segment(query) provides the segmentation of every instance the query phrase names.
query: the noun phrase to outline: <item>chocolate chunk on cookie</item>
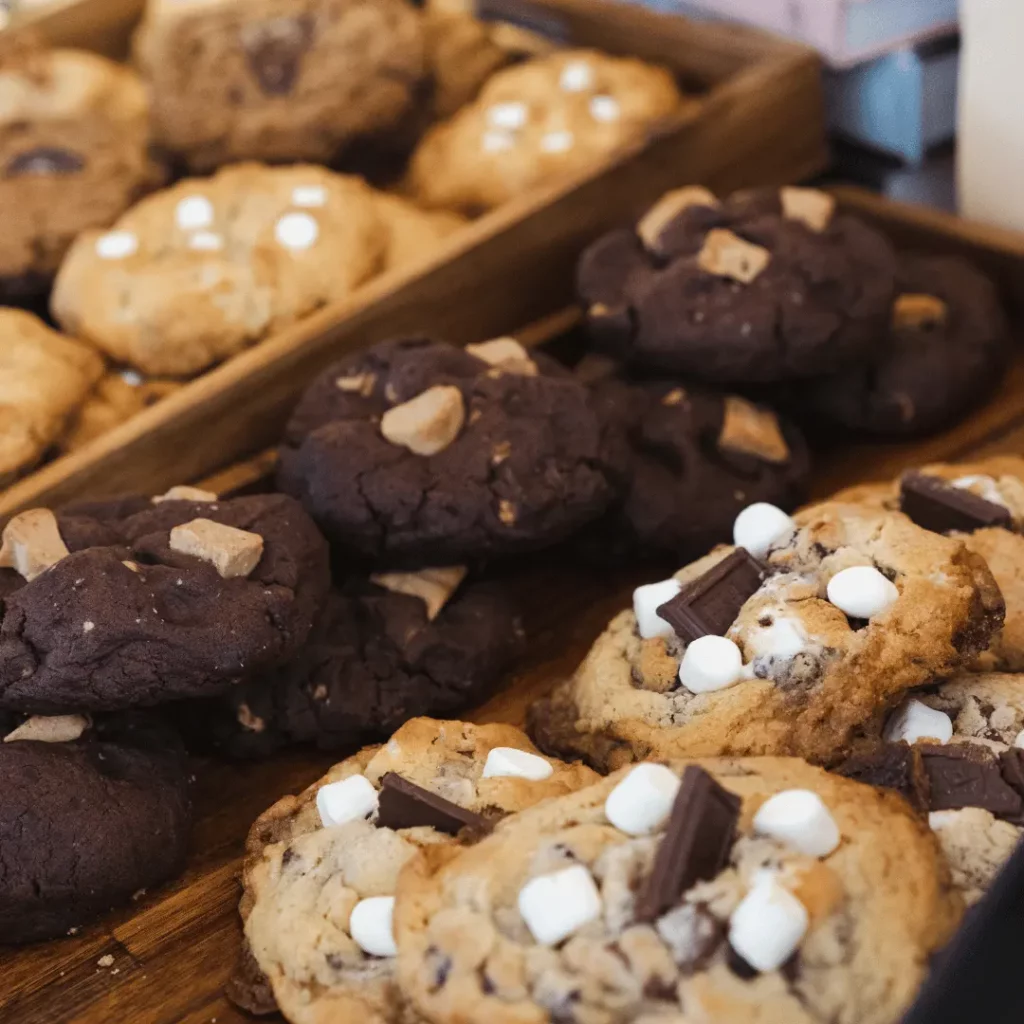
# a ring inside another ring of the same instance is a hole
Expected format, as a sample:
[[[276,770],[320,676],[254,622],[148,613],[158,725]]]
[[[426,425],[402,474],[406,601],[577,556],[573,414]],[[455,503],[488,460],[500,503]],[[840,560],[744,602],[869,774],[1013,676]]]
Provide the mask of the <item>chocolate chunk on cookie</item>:
[[[177,739],[164,728],[139,715],[101,717],[87,722],[78,736],[46,728],[46,720],[33,719],[5,735],[0,745],[0,847],[0,944],[29,942],[58,937],[127,901],[137,892],[163,883],[183,869],[192,819],[187,762]]]
[[[688,373],[699,379],[727,383],[765,383],[812,376],[842,368],[870,355],[879,346],[890,313],[895,284],[895,254],[886,239],[854,218],[834,212],[832,198],[813,190],[787,189],[739,193],[720,203],[703,190],[689,189],[670,194],[642,219],[634,232],[616,231],[598,240],[584,254],[577,269],[577,290],[588,312],[588,327],[596,344],[638,366]]]

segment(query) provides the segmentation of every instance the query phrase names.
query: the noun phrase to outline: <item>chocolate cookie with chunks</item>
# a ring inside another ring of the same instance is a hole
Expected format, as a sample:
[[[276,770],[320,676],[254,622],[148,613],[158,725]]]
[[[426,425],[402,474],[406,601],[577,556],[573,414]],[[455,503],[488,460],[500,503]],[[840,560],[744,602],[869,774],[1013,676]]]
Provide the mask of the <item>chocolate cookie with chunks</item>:
[[[224,500],[187,488],[181,501],[176,490],[122,519],[114,518],[117,505],[63,516],[41,509],[19,514],[4,528],[0,564],[7,567],[5,591],[0,629],[0,707],[37,713],[128,708],[222,692],[253,674],[286,662],[303,646],[329,585],[328,555],[324,540],[298,504],[284,495],[264,495]]]
[[[400,985],[418,1013],[436,1024],[683,1020],[719,1024],[746,1022],[896,1024],[927,973],[929,957],[950,937],[961,910],[929,832],[901,799],[831,775],[795,759],[764,758],[638,764],[571,795],[552,799],[504,820],[475,846],[425,846],[401,875],[394,915]]]
[[[278,481],[281,490],[298,497],[338,551],[363,555],[375,565],[447,564],[544,548],[555,544],[604,512],[624,483],[623,451],[608,438],[587,388],[550,360],[528,352],[512,338],[504,338],[462,348],[423,339],[383,342],[334,365],[310,386],[291,419],[281,451]]]
[[[32,717],[4,729],[0,755],[0,885],[0,946],[60,937],[130,899],[140,891],[164,883],[183,869],[188,844],[192,812],[187,761],[178,739],[164,727],[140,715],[101,716],[94,721],[78,714],[47,718]]]
[[[633,229],[614,231],[592,244],[584,253],[577,269],[577,286],[595,345],[637,366],[684,373],[697,379],[727,384],[777,382],[826,374],[865,359],[879,347],[890,315],[895,285],[895,253],[886,239],[854,218],[836,212],[833,198],[815,190],[791,188],[737,194],[721,202],[705,189],[691,187],[667,194]]]
[[[391,920],[399,873],[420,847],[450,844],[484,834],[501,816],[591,784],[597,777],[590,769],[542,757],[519,730],[507,725],[474,725],[420,718],[406,723],[384,746],[368,748],[340,763],[300,795],[282,798],[256,821],[247,838],[241,909],[247,945],[284,1015],[295,1024],[357,1020],[372,1024],[402,1024],[412,1018],[395,981],[395,951]],[[256,979],[250,966],[244,991],[253,992]]]

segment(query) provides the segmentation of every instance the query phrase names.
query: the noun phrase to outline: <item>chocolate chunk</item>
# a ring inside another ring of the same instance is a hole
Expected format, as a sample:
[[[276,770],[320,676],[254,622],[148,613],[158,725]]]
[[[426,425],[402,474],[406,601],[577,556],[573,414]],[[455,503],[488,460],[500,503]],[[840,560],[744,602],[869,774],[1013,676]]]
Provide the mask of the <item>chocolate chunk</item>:
[[[935,811],[975,807],[987,810],[999,817],[1015,817],[1020,815],[1022,808],[1022,797],[1003,778],[998,759],[986,749],[973,745],[936,746],[920,744],[920,751],[930,786],[930,798],[929,809]]]
[[[278,1012],[278,1007],[269,980],[260,968],[247,941],[242,945],[235,968],[225,987],[225,994],[229,1001],[246,1012],[255,1016],[265,1016]]]
[[[940,479],[919,473],[909,473],[901,480],[901,510],[916,524],[931,531],[944,534],[952,531],[971,532],[980,528],[996,526],[1012,528],[1012,521],[1009,510],[998,504],[986,500],[967,490],[949,485]]]
[[[657,614],[670,624],[680,638],[689,643],[705,635],[724,636],[736,620],[743,605],[760,587],[764,576],[764,568],[744,549],[738,548],[699,578],[684,587],[677,596],[657,609]]]
[[[713,878],[728,862],[741,806],[740,798],[719,785],[711,775],[698,766],[686,767],[665,834],[659,846],[651,873],[637,900],[637,917],[639,921],[652,922],[678,903],[682,895],[697,882]]]
[[[313,37],[313,22],[309,16],[275,18],[259,24],[248,25],[243,28],[241,40],[252,72],[265,95],[287,95],[291,91],[299,72],[302,58],[309,48]]]
[[[11,178],[26,175],[54,175],[75,173],[82,170],[85,165],[83,158],[74,152],[58,147],[37,147],[18,155],[9,161],[4,169],[4,177]]]
[[[1024,750],[1017,748],[1012,748],[999,755],[999,762],[1002,778],[1016,793],[1020,795],[1024,804]],[[1024,806],[1018,816],[1006,816],[1013,824],[1024,825]]]
[[[447,834],[456,835],[463,829],[470,828],[478,832],[490,831],[490,823],[482,816],[469,811],[417,785],[394,773],[389,773],[383,777],[379,798],[377,826],[395,829],[429,826]]]
[[[869,750],[852,755],[834,769],[835,773],[867,785],[895,790],[920,812],[926,812],[929,808],[930,798],[928,776],[924,769],[920,750],[904,743],[880,744]]]

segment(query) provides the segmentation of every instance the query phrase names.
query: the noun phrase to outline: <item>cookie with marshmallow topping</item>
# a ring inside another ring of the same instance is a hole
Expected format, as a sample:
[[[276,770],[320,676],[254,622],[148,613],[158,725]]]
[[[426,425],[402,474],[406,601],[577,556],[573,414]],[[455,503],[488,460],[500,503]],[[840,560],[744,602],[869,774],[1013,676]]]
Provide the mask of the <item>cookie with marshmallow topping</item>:
[[[379,343],[330,367],[307,389],[287,428],[277,476],[280,489],[299,498],[339,552],[352,552],[372,559],[375,567],[459,564],[471,559],[549,547],[602,513],[623,483],[622,451],[601,424],[588,389],[547,357],[527,351],[513,338],[494,339],[460,348],[420,338]]]
[[[269,982],[280,1008],[291,1021],[363,1019],[371,1024],[402,1024],[409,1012],[395,982],[395,962],[390,916],[400,871],[421,846],[454,844],[454,837],[426,826],[394,828],[377,823],[381,782],[391,772],[466,810],[493,820],[549,797],[563,796],[597,780],[595,774],[581,765],[569,765],[541,756],[522,732],[508,725],[474,725],[421,718],[406,723],[384,746],[368,748],[340,763],[301,795],[285,797],[261,816],[252,827],[247,842],[241,908],[247,944]]]
[[[947,940],[961,911],[930,834],[901,800],[815,769],[795,759],[765,758],[633,765],[577,793],[551,800],[502,821],[490,835],[471,847],[424,847],[401,874],[395,910],[399,981],[419,1014],[439,1024],[476,1020],[492,1022],[697,1020],[721,1024],[751,1019],[813,1024],[840,1019],[866,1024],[895,1024],[928,970],[928,956]],[[648,886],[660,884],[656,863],[672,829],[671,782],[684,787],[695,766],[708,773],[739,811],[732,839],[719,848],[710,822],[691,805],[690,831],[697,833],[684,865],[697,876],[665,895],[667,906],[646,910]],[[664,798],[664,814],[639,828],[621,810],[655,804]],[[658,785],[638,775],[657,768]]]
[[[921,530],[900,514],[868,512],[856,506],[828,504],[802,511],[768,543],[758,560],[723,547],[665,580],[636,590],[633,608],[615,617],[575,674],[530,710],[531,733],[543,749],[578,756],[606,771],[640,758],[721,754],[788,754],[827,764],[843,754],[857,730],[897,703],[909,689],[951,675],[987,644],[1002,622],[1003,602],[989,569],[960,542]],[[733,565],[740,583],[719,583],[690,604],[689,595]],[[710,624],[702,630],[676,631],[693,622]]]

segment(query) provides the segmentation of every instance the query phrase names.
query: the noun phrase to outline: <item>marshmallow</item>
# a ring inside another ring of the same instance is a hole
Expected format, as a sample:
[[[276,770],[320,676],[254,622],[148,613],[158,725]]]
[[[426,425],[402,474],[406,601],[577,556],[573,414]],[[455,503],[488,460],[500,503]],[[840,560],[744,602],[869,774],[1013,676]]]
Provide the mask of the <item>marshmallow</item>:
[[[126,258],[136,253],[138,249],[138,238],[130,232],[124,231],[116,231],[102,235],[96,240],[95,247],[96,254],[103,259],[117,260]]]
[[[122,369],[119,374],[120,379],[129,386],[134,387],[138,387],[143,384],[144,378],[137,371],[129,369]]]
[[[621,118],[621,108],[619,102],[613,96],[601,95],[591,98],[589,106],[590,112],[593,119],[602,123],[615,123]]]
[[[298,186],[293,189],[291,198],[293,205],[301,207],[321,207],[325,205],[327,200],[327,191],[325,187],[318,185]]]
[[[316,802],[322,823],[327,828],[342,825],[354,820],[371,818],[376,812],[378,807],[378,793],[374,786],[362,775],[357,774],[338,782],[327,784],[319,788],[316,795]]]
[[[755,629],[750,630],[745,639],[745,645],[748,655],[752,654],[754,658],[770,658],[786,661],[792,660],[806,648],[806,638],[801,622],[785,617],[773,618],[771,626],[759,626]]]
[[[825,857],[834,851],[840,842],[840,831],[828,808],[817,794],[809,790],[791,789],[774,795],[763,804],[754,817],[753,823],[755,831],[784,843],[799,853],[814,857]]]
[[[212,203],[205,197],[200,195],[194,195],[182,199],[177,205],[175,211],[175,219],[179,228],[185,231],[192,231],[210,226],[214,219],[214,211]]]
[[[679,778],[667,767],[654,763],[643,763],[632,769],[615,787],[609,794],[605,802],[605,814],[611,824],[628,835],[637,836],[649,834],[657,830],[669,817],[680,786]]]
[[[694,693],[714,692],[735,685],[743,676],[743,665],[742,654],[738,646],[727,637],[702,636],[688,645],[679,668],[679,679],[684,687]]]
[[[775,971],[785,963],[798,948],[808,930],[809,914],[801,901],[770,876],[761,876],[730,916],[729,941],[734,950],[751,966],[761,972]]]
[[[295,251],[307,249],[314,245],[319,236],[319,227],[314,217],[305,212],[293,212],[282,216],[275,225],[275,238],[283,247]]]
[[[841,571],[830,579],[827,588],[828,600],[850,617],[868,620],[888,609],[899,597],[899,592],[895,585],[873,566],[856,566]]]
[[[594,83],[594,75],[592,67],[584,61],[576,60],[565,65],[560,76],[560,85],[563,90],[569,92],[579,92],[584,91],[592,87]]]
[[[963,816],[964,808],[951,810],[935,811],[929,813],[928,818],[929,827],[932,831],[939,832],[946,828],[952,828],[956,826]]]
[[[481,145],[484,152],[493,153],[504,152],[514,148],[515,142],[513,137],[505,131],[486,131],[482,137],[481,141]]]
[[[523,778],[532,781],[543,781],[553,774],[553,766],[543,757],[511,747],[497,747],[490,750],[487,756],[482,774],[483,778],[511,776]]]
[[[353,940],[367,954],[378,957],[394,957],[398,954],[394,938],[392,922],[395,900],[394,896],[379,896],[362,899],[352,910],[349,922],[349,931]]]
[[[678,580],[670,579],[661,582],[638,587],[633,592],[633,606],[639,634],[642,639],[650,639],[658,637],[670,637],[675,635],[673,627],[657,614],[657,608],[663,605],[679,594],[682,587]]]
[[[498,104],[488,109],[487,114],[488,123],[495,128],[513,131],[524,127],[528,119],[528,107],[522,102],[507,102]]]
[[[913,744],[922,739],[929,739],[940,744],[949,742],[953,734],[953,723],[948,715],[915,699],[910,699],[894,712],[885,727],[885,739],[890,742],[905,742]]]
[[[954,487],[971,491],[985,500],[1003,507],[1008,507],[1006,502],[996,482],[992,477],[984,475],[970,475],[956,479],[951,483]]]
[[[557,945],[587,923],[600,917],[602,909],[600,894],[588,869],[582,865],[574,865],[564,869],[534,878],[524,885],[518,896],[518,909],[535,940],[542,945]]]
[[[548,132],[541,138],[540,147],[542,151],[550,153],[559,153],[566,152],[572,148],[574,144],[574,137],[573,133],[567,130]]]
[[[736,518],[733,529],[734,545],[745,548],[754,558],[763,559],[773,544],[795,531],[796,522],[782,510],[771,504],[762,502],[747,506]]]

